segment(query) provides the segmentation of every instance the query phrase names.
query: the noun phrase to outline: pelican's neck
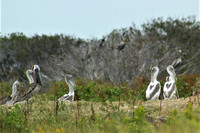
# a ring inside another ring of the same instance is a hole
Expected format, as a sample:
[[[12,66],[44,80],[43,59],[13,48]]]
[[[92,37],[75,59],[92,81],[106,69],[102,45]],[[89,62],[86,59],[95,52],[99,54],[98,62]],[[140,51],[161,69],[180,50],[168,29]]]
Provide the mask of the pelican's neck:
[[[170,75],[170,79],[171,81],[175,81],[175,77],[174,73],[170,72],[169,75]]]
[[[175,72],[169,71],[168,69],[168,72],[170,76],[169,77],[170,81],[175,81],[175,75],[176,77]]]
[[[156,72],[152,72],[151,77],[151,82],[153,82],[157,81],[158,71],[158,69]]]
[[[26,75],[28,79],[30,84],[34,83],[34,80],[32,75],[33,71],[31,70],[27,70],[26,73]]]
[[[12,87],[12,94],[11,95],[12,99],[16,96],[17,92],[17,86],[15,82]]]
[[[72,94],[74,93],[74,83],[72,81],[68,81],[67,83],[69,87],[69,93]]]

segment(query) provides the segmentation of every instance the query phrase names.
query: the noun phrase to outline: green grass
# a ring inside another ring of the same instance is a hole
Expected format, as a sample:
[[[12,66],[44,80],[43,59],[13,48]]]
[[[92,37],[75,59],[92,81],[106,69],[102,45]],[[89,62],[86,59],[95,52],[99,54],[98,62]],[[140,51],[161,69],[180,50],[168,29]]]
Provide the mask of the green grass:
[[[95,81],[78,79],[75,81],[77,85],[76,88],[76,99],[73,103],[61,102],[57,102],[57,98],[68,92],[68,86],[63,82],[52,82],[49,92],[35,96],[27,103],[20,103],[14,106],[0,106],[0,132],[4,132],[8,133],[13,132],[17,133],[30,132],[88,132],[125,132],[148,133],[172,133],[170,132],[179,133],[188,133],[186,132],[197,133],[200,131],[200,96],[192,96],[187,92],[191,92],[195,81],[195,75],[191,75],[187,76],[178,77],[177,82],[177,86],[180,91],[180,99],[156,101],[145,101],[144,95],[148,82],[143,82],[139,79],[136,79],[134,86],[129,86],[125,83],[119,86],[116,86],[111,83],[105,83],[102,81]],[[0,84],[1,89],[9,88],[9,84],[5,82]],[[8,93],[6,92],[0,95],[5,95]]]
[[[200,129],[199,125],[200,123],[200,109],[197,101],[193,99],[197,97],[192,97],[192,105],[189,101],[189,98],[184,99],[180,99],[178,103],[174,100],[170,101],[170,100],[163,101],[162,106],[162,111],[160,111],[159,106],[160,101],[154,101],[148,102],[142,101],[137,101],[135,105],[122,101],[120,106],[118,102],[112,102],[108,101],[104,102],[76,101],[72,103],[62,102],[58,103],[58,105],[56,101],[50,101],[47,95],[38,95],[27,103],[25,104],[18,104],[14,106],[1,106],[0,109],[1,116],[0,119],[0,131],[3,132],[133,132],[142,133],[149,132],[153,133],[155,132],[168,133],[172,132],[181,133],[187,132],[198,133]],[[165,117],[167,121],[161,121],[160,118]],[[178,106],[182,103],[185,106]],[[171,105],[172,101],[174,105]],[[170,110],[171,107],[175,107]]]

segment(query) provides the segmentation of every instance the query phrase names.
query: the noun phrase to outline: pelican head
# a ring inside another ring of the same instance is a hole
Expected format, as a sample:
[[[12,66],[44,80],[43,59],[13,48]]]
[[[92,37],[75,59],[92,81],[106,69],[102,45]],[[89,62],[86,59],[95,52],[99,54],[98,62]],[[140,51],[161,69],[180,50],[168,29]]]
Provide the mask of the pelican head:
[[[33,65],[32,67],[32,71],[33,70],[35,74],[36,82],[37,83],[42,86],[43,86],[43,85],[40,72],[40,67],[37,65]]]
[[[74,89],[75,83],[72,75],[68,74],[66,75],[65,76],[65,81],[68,85],[70,90],[69,91],[70,94],[74,94]]]
[[[170,76],[169,79],[171,80],[175,80],[176,75],[175,72],[174,67],[171,65],[170,64],[167,68],[167,72],[168,72]]]
[[[68,74],[66,75],[65,76],[65,81],[68,83],[73,85],[74,87],[75,85],[75,83],[72,75]]]
[[[151,81],[153,81],[157,80],[157,77],[159,72],[159,68],[156,66],[152,68],[151,71]]]
[[[16,93],[17,95],[18,88],[20,85],[20,83],[17,79],[13,84],[12,88],[12,92],[11,96],[12,98],[15,97]]]
[[[37,70],[40,71],[40,67],[37,65],[33,65],[32,68],[33,71]]]

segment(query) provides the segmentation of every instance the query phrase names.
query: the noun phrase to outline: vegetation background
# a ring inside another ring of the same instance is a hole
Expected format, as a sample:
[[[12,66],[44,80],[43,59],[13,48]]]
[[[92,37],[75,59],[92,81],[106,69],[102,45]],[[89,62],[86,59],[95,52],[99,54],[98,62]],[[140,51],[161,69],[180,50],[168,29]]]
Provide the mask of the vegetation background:
[[[31,68],[32,64],[38,64],[41,69],[42,78],[44,82],[44,86],[41,91],[41,94],[27,104],[13,107],[0,107],[1,116],[0,119],[0,129],[3,133],[12,131],[19,132],[95,132],[134,132],[170,132],[175,129],[179,132],[183,132],[181,128],[185,126],[184,120],[189,127],[184,132],[198,132],[200,119],[199,102],[199,98],[190,98],[195,87],[200,87],[195,85],[200,73],[200,23],[196,21],[192,16],[187,18],[177,19],[169,18],[165,20],[161,18],[154,19],[142,25],[138,30],[134,24],[130,27],[122,29],[113,30],[109,35],[102,37],[106,40],[100,48],[99,44],[101,40],[94,38],[90,40],[86,40],[64,35],[57,35],[47,36],[47,35],[28,37],[21,33],[14,33],[0,37],[0,97],[10,95],[12,83],[18,79],[24,84],[28,84],[27,78],[25,74],[26,70]],[[166,67],[179,57],[180,55],[183,61],[180,66],[176,68],[177,80],[176,84],[178,89],[180,98],[187,100],[174,101],[173,105],[164,104],[163,113],[159,106],[153,106],[154,102],[147,106],[145,102],[145,91],[150,80],[150,70],[154,65],[160,68],[158,79],[163,87],[167,75]],[[70,74],[75,77],[76,87],[76,100],[73,104],[63,103],[58,103],[57,99],[64,94],[68,92],[68,87],[64,81],[64,74]],[[125,47],[122,51],[117,49],[119,43],[123,32],[126,32],[125,39]],[[183,51],[179,56],[179,50]],[[160,121],[164,120],[164,124]]]

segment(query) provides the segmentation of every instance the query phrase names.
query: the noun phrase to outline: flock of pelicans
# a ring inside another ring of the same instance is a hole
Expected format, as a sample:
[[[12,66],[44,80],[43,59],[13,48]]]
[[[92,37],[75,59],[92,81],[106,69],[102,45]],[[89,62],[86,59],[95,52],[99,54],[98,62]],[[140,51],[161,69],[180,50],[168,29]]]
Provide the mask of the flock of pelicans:
[[[33,65],[32,69],[28,69],[26,72],[26,75],[29,81],[30,86],[27,92],[22,92],[18,90],[20,83],[18,80],[14,82],[14,83],[12,87],[12,94],[9,96],[5,96],[7,97],[0,98],[0,104],[3,105],[13,105],[20,102],[24,102],[30,99],[31,99],[31,97],[39,92],[43,85],[40,73],[40,67],[37,65]],[[176,76],[174,68],[171,64],[167,67],[167,71],[169,75],[166,79],[166,83],[164,84],[163,93],[164,99],[177,99],[178,97],[178,92],[175,83]],[[157,77],[159,72],[159,68],[156,66],[152,68],[151,73],[151,81],[146,91],[146,99],[149,100],[157,100],[161,99],[161,86],[159,81],[157,81]],[[72,75],[65,75],[65,82],[68,84],[69,88],[69,93],[64,95],[57,100],[61,101],[66,101],[73,102],[75,93],[74,90],[75,83],[73,78]]]
[[[21,83],[17,80],[13,83],[12,90],[12,94],[9,96],[5,96],[7,97],[0,98],[0,105],[14,105],[14,104],[22,102],[22,103],[27,101],[27,100],[31,99],[33,95],[37,94],[39,92],[43,85],[40,73],[40,67],[37,65],[33,65],[32,69],[28,69],[26,72],[26,75],[29,81],[30,86],[28,90],[29,91],[23,92],[19,90],[20,84]],[[74,89],[75,83],[73,79],[72,75],[65,75],[65,81],[68,85],[70,90],[69,89],[69,93],[64,95],[57,100],[61,101],[66,101],[73,102],[74,100]]]
[[[17,79],[14,83],[12,87],[12,94],[9,96],[5,96],[7,97],[0,98],[0,105],[13,105],[17,103],[26,101],[30,99],[31,99],[31,97],[39,92],[43,85],[40,73],[40,68],[38,65],[34,65],[33,64],[32,69],[28,69],[26,72],[26,75],[29,81],[29,87],[26,92],[23,92],[19,90],[20,83]],[[174,99],[178,98],[178,92],[175,83],[176,76],[174,68],[176,69],[182,62],[181,54],[181,50],[179,50],[179,58],[175,60],[172,64],[167,67],[167,71],[169,75],[166,79],[166,83],[164,85],[163,91],[163,95],[164,99]],[[151,71],[151,81],[146,91],[146,99],[149,100],[157,100],[161,99],[161,86],[159,81],[157,81],[157,77],[159,72],[159,68],[157,67],[153,67]],[[73,78],[72,75],[65,75],[65,81],[68,85],[70,90],[69,89],[69,93],[64,95],[57,100],[62,101],[66,101],[73,102],[74,100],[74,94],[75,96],[74,89],[75,83]],[[117,48],[119,51],[123,49],[124,49],[126,43],[125,42],[126,31],[124,32],[123,32],[119,43]],[[91,53],[88,50],[83,60],[84,60],[89,58]],[[104,44],[105,39],[102,39],[101,42],[98,47],[103,47],[103,42]]]
[[[163,95],[164,99],[177,99],[178,97],[178,93],[175,82],[176,76],[174,68],[172,65],[170,65],[167,67],[167,71],[169,75],[169,76],[166,77],[166,81],[164,85],[163,91]],[[161,86],[159,81],[157,81],[157,77],[159,72],[159,68],[157,67],[153,67],[151,71],[151,81],[146,91],[146,99],[149,100],[157,100],[161,99]]]

